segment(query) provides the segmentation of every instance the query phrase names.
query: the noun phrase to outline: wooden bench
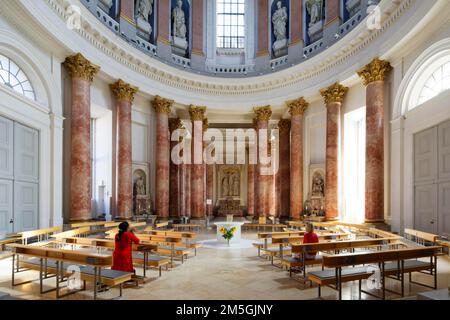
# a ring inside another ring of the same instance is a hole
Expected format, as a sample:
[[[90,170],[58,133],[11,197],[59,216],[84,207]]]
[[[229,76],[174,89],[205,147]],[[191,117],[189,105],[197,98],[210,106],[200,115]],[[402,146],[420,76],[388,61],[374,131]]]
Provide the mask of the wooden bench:
[[[67,237],[69,238],[58,239],[54,242],[60,245],[70,245],[74,251],[74,246],[88,247],[96,249],[99,254],[103,248],[103,250],[113,251],[115,247],[115,241],[110,239],[79,238],[75,237]],[[167,264],[170,261],[166,258],[162,259],[160,263],[155,263],[156,259],[156,256],[152,256],[152,259],[150,259],[150,253],[157,250],[158,246],[156,244],[141,243],[137,244],[133,244],[132,247],[133,252],[137,252],[142,254],[143,258],[139,260],[136,264],[143,266],[143,278],[146,279],[146,273],[147,267],[159,267],[163,260],[167,260]]]
[[[86,237],[90,232],[91,231],[89,226],[87,227],[83,227],[70,230],[67,231],[54,234],[50,237],[58,239],[64,238],[77,237]]]
[[[412,248],[373,252],[374,253],[357,253],[334,255],[324,255],[322,265],[324,270],[309,272],[308,279],[318,285],[318,295],[321,296],[321,287],[326,286],[338,291],[340,301],[342,298],[342,283],[354,281],[358,281],[360,297],[362,292],[385,300],[386,294],[385,277],[393,275],[398,275],[397,280],[401,281],[401,295],[404,296],[404,274],[409,273],[411,283],[429,287],[424,284],[416,282],[412,282],[410,273],[431,270],[429,274],[434,276],[434,288],[437,288],[437,256],[443,247],[434,246],[432,247]],[[373,276],[376,269],[371,266],[364,266],[370,264],[377,264],[380,268],[380,281],[382,296],[380,297],[366,291],[362,291],[362,281],[368,279]],[[421,258],[430,258],[430,263],[412,259],[419,259]],[[325,269],[326,268],[332,268],[333,270]]]
[[[191,228],[192,230],[196,230],[200,231],[204,226],[200,224],[196,224],[191,223],[187,224],[173,224],[172,226],[175,230],[179,230],[179,229],[183,230],[188,229],[190,232]]]
[[[412,229],[405,229],[404,232],[405,238],[409,240],[413,241],[420,245],[425,245],[429,244],[433,245],[437,244],[439,237],[438,235],[433,234],[420,231]]]
[[[86,289],[86,281],[94,282],[94,299],[97,299],[98,288],[102,283],[110,287],[120,286],[120,296],[122,296],[123,283],[131,280],[134,274],[130,273],[106,269],[112,265],[112,255],[98,254],[89,253],[26,245],[11,244],[7,246],[11,248],[13,253],[12,266],[12,286],[20,285],[34,281],[34,280],[17,283],[15,281],[15,274],[25,271],[20,268],[26,268],[39,271],[40,290],[41,294],[53,291],[56,291],[56,296],[58,299],[67,295]],[[71,275],[77,267],[80,272],[79,277],[83,282],[83,289],[61,295],[61,284],[67,277]],[[49,274],[54,276],[56,280],[56,288],[45,291],[43,289],[43,280],[47,278]],[[20,256],[28,257],[32,259],[21,261]]]
[[[318,265],[322,264],[322,259],[320,255],[316,255],[315,259],[306,259],[306,256],[310,253],[314,252],[318,253],[331,252],[335,254],[339,254],[343,251],[355,252],[356,249],[378,249],[386,246],[389,248],[398,248],[401,244],[391,242],[396,240],[392,238],[378,238],[380,239],[359,240],[337,241],[325,242],[313,244],[292,244],[292,254],[299,254],[299,258],[291,257],[282,260],[282,265],[288,268],[290,276],[292,276],[292,269],[297,268],[301,268],[301,272],[305,277],[306,273],[306,267],[309,266]]]
[[[202,246],[201,244],[196,242],[192,242],[192,240],[197,238],[197,233],[194,232],[174,231],[149,230],[145,231],[144,229],[145,234],[154,235],[152,236],[173,237],[180,237],[186,241],[184,243],[180,243],[179,246],[184,246],[187,248],[194,249],[194,254],[196,257],[197,253],[197,249],[201,248]],[[145,236],[142,237],[145,238]]]
[[[245,229],[257,229],[257,232],[259,232],[262,227],[263,230],[267,230],[267,228],[273,229],[271,230],[274,231],[277,229],[281,229],[287,228],[287,225],[283,224],[271,224],[253,223],[245,223],[242,227],[243,231]]]
[[[32,238],[36,238],[38,243],[39,242],[44,241],[49,239],[51,235],[62,231],[62,227],[58,226],[56,227],[48,228],[21,232],[16,235],[20,236],[22,239],[22,244],[28,244]]]

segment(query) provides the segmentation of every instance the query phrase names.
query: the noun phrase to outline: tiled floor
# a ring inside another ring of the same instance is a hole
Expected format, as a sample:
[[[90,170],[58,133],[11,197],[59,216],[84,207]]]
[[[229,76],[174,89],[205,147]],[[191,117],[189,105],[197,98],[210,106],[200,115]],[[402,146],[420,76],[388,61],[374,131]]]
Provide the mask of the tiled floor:
[[[179,264],[171,271],[163,271],[162,277],[158,278],[158,271],[149,271],[151,279],[144,285],[138,288],[126,288],[122,299],[175,299],[185,300],[208,299],[233,300],[233,299],[254,300],[259,299],[266,300],[317,299],[317,287],[303,289],[303,285],[294,279],[290,279],[287,272],[270,265],[270,261],[257,257],[257,249],[244,249],[220,250],[201,248],[195,258],[192,254],[183,265]],[[0,292],[5,292],[14,297],[29,299],[55,299],[55,292],[39,295],[39,281],[11,288],[11,259],[0,260]],[[446,288],[450,282],[450,259],[446,256],[439,258],[438,267],[439,271],[438,280],[439,288]],[[354,284],[344,284],[343,299],[358,299],[358,285]],[[405,287],[406,295],[414,297],[416,294],[430,289],[407,283]],[[89,284],[87,291],[68,296],[63,299],[91,299],[93,293],[92,288]],[[18,274],[17,280],[37,279],[39,273],[32,271]],[[99,299],[111,299],[119,295],[118,289],[113,288],[108,292],[99,294]],[[336,299],[337,295],[335,291],[325,287],[322,292],[323,299]],[[433,279],[429,276],[415,273],[414,279],[431,284]],[[387,284],[389,289],[399,291],[398,282],[388,279]],[[255,239],[256,233],[246,233],[242,236],[248,239]],[[201,240],[215,237],[213,233],[200,235]],[[54,278],[45,281],[49,288],[54,286]],[[395,299],[400,297],[389,293],[387,298]],[[368,296],[363,294],[363,299],[375,299]],[[141,274],[142,270],[138,268],[137,273]]]

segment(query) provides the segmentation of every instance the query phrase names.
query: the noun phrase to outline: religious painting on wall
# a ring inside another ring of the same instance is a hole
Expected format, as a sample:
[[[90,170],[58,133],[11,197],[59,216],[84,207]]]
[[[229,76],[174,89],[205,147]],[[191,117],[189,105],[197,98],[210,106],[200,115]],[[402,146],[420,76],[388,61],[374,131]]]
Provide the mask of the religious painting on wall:
[[[220,193],[219,191],[220,198],[241,198],[241,168],[238,166],[221,166],[219,170],[219,187]]]

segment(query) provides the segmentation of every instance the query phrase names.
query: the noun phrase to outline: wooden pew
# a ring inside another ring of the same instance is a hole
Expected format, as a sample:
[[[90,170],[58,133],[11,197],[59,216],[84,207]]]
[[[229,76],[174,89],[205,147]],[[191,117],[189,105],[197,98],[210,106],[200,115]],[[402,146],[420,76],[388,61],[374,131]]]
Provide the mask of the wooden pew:
[[[202,247],[201,243],[193,242],[191,241],[197,238],[197,233],[193,232],[173,231],[169,231],[151,230],[145,231],[144,229],[144,233],[147,234],[158,236],[169,237],[180,237],[184,239],[185,239],[185,243],[179,244],[187,247],[186,248],[194,249],[194,254],[196,257],[197,253],[197,249],[201,248]]]
[[[398,279],[401,283],[401,295],[404,296],[404,273],[410,273],[410,282],[424,286],[428,286],[421,283],[411,281],[411,273],[429,270],[430,274],[434,276],[434,288],[437,288],[437,256],[443,247],[437,246],[432,247],[410,248],[375,252],[369,253],[357,253],[334,255],[324,255],[322,265],[324,270],[319,271],[308,272],[308,280],[318,284],[318,295],[321,296],[321,286],[327,286],[338,291],[340,301],[342,298],[342,283],[352,281],[359,281],[359,291],[373,296],[373,294],[362,290],[361,284],[363,280],[369,279],[374,273],[374,268],[370,266],[364,266],[370,264],[380,264],[380,281],[382,293],[381,297],[375,296],[384,300],[386,296],[385,277],[393,275],[398,275]],[[426,262],[415,260],[422,258],[430,258],[430,263]],[[331,268],[335,270],[325,270],[325,268]]]
[[[142,243],[138,244],[132,244],[133,256],[133,263],[143,266],[143,274],[144,280],[146,277],[146,270],[150,267],[159,269],[159,273],[161,277],[161,270],[162,266],[167,266],[170,262],[168,258],[163,257],[150,254],[152,252],[157,250],[158,246],[154,244]],[[71,245],[73,250],[73,246],[78,246],[96,248],[99,254],[101,249],[113,251],[115,247],[115,241],[110,239],[79,238],[75,237],[68,237],[70,238],[59,239],[55,242],[61,245]]]
[[[304,222],[294,221],[289,221],[288,223],[288,227],[289,226],[293,228],[300,229],[305,227],[305,223]]]
[[[301,273],[306,276],[306,267],[308,266],[317,265],[322,263],[322,259],[320,255],[316,255],[316,259],[312,260],[306,259],[306,255],[312,252],[331,252],[338,255],[342,251],[349,251],[353,252],[357,249],[365,248],[370,249],[378,249],[384,246],[388,246],[389,249],[402,247],[404,244],[397,243],[395,238],[376,238],[378,239],[358,240],[336,241],[324,242],[313,244],[292,244],[292,253],[300,255],[300,259],[292,258],[283,259],[281,264],[288,268],[291,277],[292,274],[292,268],[301,268]]]
[[[282,229],[287,228],[287,225],[283,224],[271,224],[253,223],[245,223],[242,227],[243,231],[245,229],[257,229],[257,232],[259,232],[262,227],[263,230],[267,230],[267,228],[271,228],[273,232],[276,229]]]
[[[60,291],[61,289],[60,285],[71,273],[71,267],[78,267],[80,270],[80,277],[84,284],[82,291],[86,289],[85,281],[89,281],[94,283],[94,299],[97,299],[98,288],[98,284],[103,283],[110,287],[120,286],[120,296],[122,296],[123,283],[131,280],[133,274],[125,272],[106,269],[112,266],[112,255],[89,253],[26,245],[10,244],[9,246],[13,252],[12,267],[12,285],[15,286],[32,282],[33,280],[20,283],[15,283],[15,274],[22,271],[19,269],[22,267],[39,271],[40,290],[41,294],[55,290],[58,299],[68,294],[61,295]],[[43,287],[43,279],[48,277],[48,274],[53,274],[56,279],[56,288],[44,292]],[[20,256],[30,257],[31,259],[20,262]],[[69,266],[66,269],[64,263]],[[67,294],[75,293],[74,291]]]
[[[405,229],[404,232],[405,236],[408,240],[412,240],[420,245],[427,245],[425,244],[430,243],[433,245],[437,244],[439,237],[438,235],[433,234],[420,231],[411,229]]]
[[[196,224],[190,223],[188,224],[173,224],[172,226],[177,232],[179,229],[183,230],[188,229],[190,232],[191,228],[192,230],[196,230],[200,231],[204,226],[200,224]]]
[[[22,244],[28,244],[30,239],[35,238],[37,239],[37,242],[42,242],[40,241],[48,240],[51,235],[62,231],[62,227],[60,226],[56,226],[58,227],[47,228],[29,231],[25,231],[16,234],[22,239]]]
[[[74,230],[70,230],[63,232],[54,234],[50,237],[58,239],[64,238],[75,237],[86,237],[90,232],[90,227],[81,227],[83,228],[72,229]]]

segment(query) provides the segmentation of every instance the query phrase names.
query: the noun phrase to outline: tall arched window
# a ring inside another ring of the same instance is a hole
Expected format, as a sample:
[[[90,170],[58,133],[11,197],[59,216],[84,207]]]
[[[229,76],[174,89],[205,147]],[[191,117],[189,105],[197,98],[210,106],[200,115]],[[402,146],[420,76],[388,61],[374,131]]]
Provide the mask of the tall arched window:
[[[422,104],[431,99],[437,96],[441,93],[450,89],[450,62],[447,62],[436,69],[426,81],[421,91],[419,96],[418,105]]]
[[[19,67],[16,63],[7,57],[0,54],[0,83],[5,85],[19,93],[33,100],[37,100],[36,99],[35,93],[31,83],[25,73]]]
[[[216,32],[217,48],[234,49],[243,49],[245,46],[245,0],[217,0],[217,26]]]

